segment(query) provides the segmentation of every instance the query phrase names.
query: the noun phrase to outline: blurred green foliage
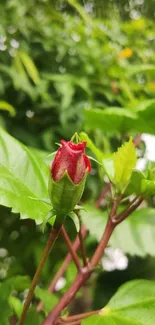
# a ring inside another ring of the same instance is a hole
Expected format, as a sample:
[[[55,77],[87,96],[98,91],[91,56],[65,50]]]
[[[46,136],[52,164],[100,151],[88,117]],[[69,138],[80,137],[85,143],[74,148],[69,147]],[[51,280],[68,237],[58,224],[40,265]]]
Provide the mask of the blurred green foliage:
[[[6,112],[1,118],[1,124],[5,125],[10,132],[25,143],[37,147],[41,147],[47,150],[53,150],[54,141],[63,137],[69,138],[74,130],[79,131],[83,126],[83,113],[86,108],[99,108],[103,109],[108,106],[126,107],[132,112],[141,101],[153,98],[155,93],[154,38],[154,24],[152,20],[144,17],[134,20],[121,21],[119,14],[115,15],[111,12],[112,18],[103,20],[103,19],[94,18],[85,11],[83,6],[77,6],[76,1],[68,1],[67,10],[58,6],[59,1],[52,5],[49,1],[22,1],[12,0],[1,3],[0,41],[1,59],[0,70],[1,74],[0,91],[1,98],[15,108],[17,114],[12,120]]]

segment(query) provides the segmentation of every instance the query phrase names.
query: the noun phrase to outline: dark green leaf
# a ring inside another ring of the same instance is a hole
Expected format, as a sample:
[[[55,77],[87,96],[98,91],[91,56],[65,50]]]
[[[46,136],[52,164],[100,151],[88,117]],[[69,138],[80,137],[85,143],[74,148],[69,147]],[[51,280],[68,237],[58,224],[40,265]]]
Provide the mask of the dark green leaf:
[[[35,296],[40,299],[43,303],[45,312],[48,313],[49,313],[54,306],[55,306],[58,301],[58,299],[56,295],[54,294],[49,293],[48,291],[37,286],[35,290]]]

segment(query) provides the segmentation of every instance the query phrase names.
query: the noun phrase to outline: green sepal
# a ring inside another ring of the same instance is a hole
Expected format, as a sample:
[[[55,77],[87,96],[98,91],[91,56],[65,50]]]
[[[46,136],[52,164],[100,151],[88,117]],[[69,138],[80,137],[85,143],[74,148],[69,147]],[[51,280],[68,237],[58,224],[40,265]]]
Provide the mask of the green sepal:
[[[54,209],[52,209],[49,211],[48,212],[43,221],[42,226],[42,231],[44,232],[47,222],[49,222],[52,226],[54,224],[55,220],[54,216],[55,217],[56,217],[56,213],[55,213]]]
[[[86,210],[83,206],[79,205],[76,205],[74,209],[74,210],[78,211],[82,210],[86,211]]]
[[[75,226],[77,233],[79,233],[80,229],[80,220],[77,214],[73,211],[68,214],[68,215],[72,220]]]
[[[82,180],[78,184],[74,184],[66,171],[63,176],[59,181],[55,182],[50,175],[49,182],[49,195],[53,208],[55,211],[57,216],[59,216],[59,222],[61,222],[61,217],[64,222],[64,217],[68,215],[75,207],[79,200],[80,200],[84,190],[86,178],[88,173],[87,170]]]

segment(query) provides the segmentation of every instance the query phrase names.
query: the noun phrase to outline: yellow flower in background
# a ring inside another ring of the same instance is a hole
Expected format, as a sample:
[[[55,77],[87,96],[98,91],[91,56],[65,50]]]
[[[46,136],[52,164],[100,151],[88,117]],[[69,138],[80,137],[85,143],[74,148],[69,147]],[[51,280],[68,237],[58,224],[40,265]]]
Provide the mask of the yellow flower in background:
[[[120,51],[119,55],[118,55],[120,59],[129,58],[133,55],[133,50],[130,48],[125,48],[124,50]]]
[[[149,89],[152,89],[150,90],[155,91],[155,82],[150,83],[148,85]]]

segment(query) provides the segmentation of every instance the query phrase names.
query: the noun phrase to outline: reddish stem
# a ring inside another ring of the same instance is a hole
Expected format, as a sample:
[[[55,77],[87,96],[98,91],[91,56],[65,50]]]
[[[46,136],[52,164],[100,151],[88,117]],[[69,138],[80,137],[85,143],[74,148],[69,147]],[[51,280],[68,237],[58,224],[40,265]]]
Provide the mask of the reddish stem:
[[[53,325],[55,320],[59,315],[61,310],[62,310],[69,304],[76,294],[79,289],[83,286],[86,281],[90,276],[94,267],[96,267],[102,256],[105,248],[113,231],[115,226],[113,224],[111,218],[109,218],[103,235],[99,244],[90,262],[91,267],[91,269],[89,265],[81,270],[84,272],[80,272],[76,277],[75,280],[71,286],[68,290],[60,300],[53,310],[47,317],[45,321],[44,320],[43,325]],[[115,201],[112,210],[114,213],[116,210],[116,203]]]
[[[82,269],[81,268],[81,265],[78,257],[74,249],[73,250],[73,246],[67,233],[64,227],[65,226],[62,226],[61,231],[62,234],[65,241],[67,245],[73,260],[76,265],[78,270]]]
[[[67,269],[68,266],[72,259],[72,257],[70,253],[68,253],[65,258],[62,265],[52,280],[49,286],[48,290],[51,294],[52,293],[55,291],[55,287],[58,281],[63,275]],[[72,245],[73,248],[76,252],[80,247],[80,243],[78,235]],[[85,226],[83,224],[81,230],[81,231],[83,238],[85,238],[88,232]],[[37,307],[37,311],[41,311],[43,308],[43,304],[44,303],[40,302]]]
[[[75,315],[67,317],[68,318],[63,320],[66,322],[69,321],[69,322],[77,320],[80,320],[95,314],[97,314],[102,310],[95,310],[97,311],[92,311],[84,313],[77,315]]]
[[[88,263],[88,260],[84,244],[84,242],[82,234],[82,226],[80,221],[80,228],[78,236],[79,235],[80,246],[83,260],[83,264],[85,267]]]
[[[70,303],[78,291],[85,283],[89,277],[90,277],[93,270],[98,264],[103,254],[105,247],[106,247],[113,232],[118,223],[122,222],[123,220],[139,206],[143,199],[139,198],[138,202],[135,202],[130,208],[123,212],[117,221],[117,223],[116,224],[115,220],[116,211],[120,200],[119,196],[118,200],[114,201],[108,221],[103,235],[99,244],[90,262],[90,265],[89,265],[81,270],[84,272],[79,273],[76,277],[72,285],[60,300],[59,302],[47,317],[45,321],[44,320],[43,325],[53,325],[56,319],[59,315],[62,310]]]
[[[55,228],[52,228],[47,242],[43,252],[41,258],[40,262],[38,266],[35,274],[32,281],[31,286],[30,288],[24,304],[23,311],[20,319],[18,325],[22,325],[24,324],[28,309],[30,305],[31,301],[33,297],[34,291],[40,276],[42,270],[48,256],[55,242],[59,235],[61,227],[56,225]]]
[[[138,134],[137,136],[133,141],[133,142],[136,148],[137,147],[140,145],[140,144],[142,140],[142,134]]]
[[[141,197],[139,198],[138,198],[136,202],[131,205],[128,209],[123,211],[118,217],[114,217],[112,221],[113,221],[113,224],[117,225],[127,218],[131,213],[137,209],[144,199],[145,198]]]

